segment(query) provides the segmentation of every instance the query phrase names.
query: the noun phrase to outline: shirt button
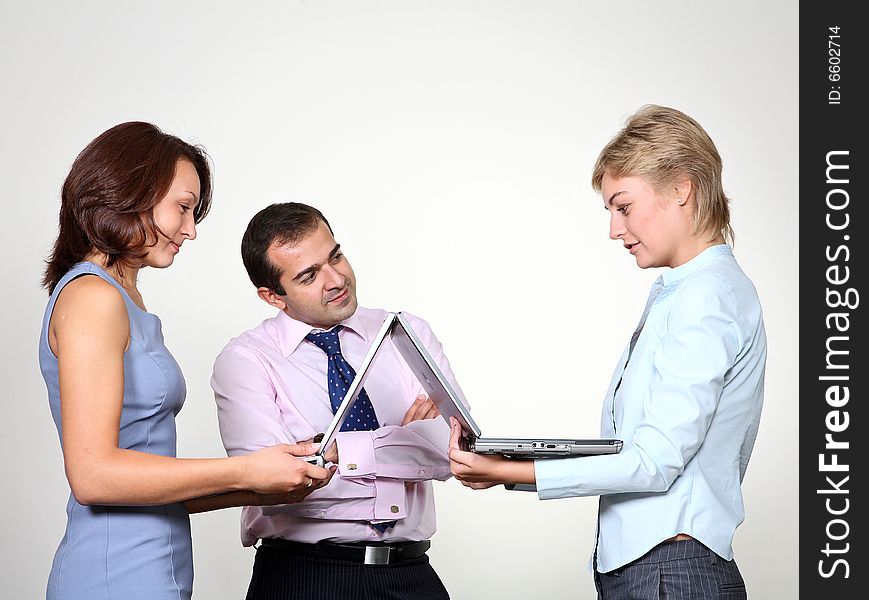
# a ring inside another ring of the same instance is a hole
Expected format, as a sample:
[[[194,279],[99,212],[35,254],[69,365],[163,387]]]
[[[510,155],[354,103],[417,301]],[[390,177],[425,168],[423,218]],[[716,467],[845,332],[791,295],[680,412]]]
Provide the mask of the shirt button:
[[[426,474],[426,471],[424,470],[419,470],[418,473],[418,475],[422,476]]]
[[[399,512],[399,508],[397,505],[393,505],[390,507],[390,511],[393,513],[397,513]]]
[[[348,463],[347,466],[348,470],[357,470],[358,467],[356,463]]]
[[[319,512],[319,516],[321,517],[325,517],[326,515],[326,511],[324,510],[320,510]]]

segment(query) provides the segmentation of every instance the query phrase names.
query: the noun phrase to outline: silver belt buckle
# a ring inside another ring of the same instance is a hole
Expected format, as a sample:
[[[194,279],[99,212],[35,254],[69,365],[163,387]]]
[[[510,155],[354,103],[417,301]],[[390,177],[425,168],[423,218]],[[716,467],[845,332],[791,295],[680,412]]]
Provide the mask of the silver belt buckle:
[[[364,564],[369,565],[384,565],[389,564],[389,560],[391,548],[387,546],[366,546],[365,549]]]

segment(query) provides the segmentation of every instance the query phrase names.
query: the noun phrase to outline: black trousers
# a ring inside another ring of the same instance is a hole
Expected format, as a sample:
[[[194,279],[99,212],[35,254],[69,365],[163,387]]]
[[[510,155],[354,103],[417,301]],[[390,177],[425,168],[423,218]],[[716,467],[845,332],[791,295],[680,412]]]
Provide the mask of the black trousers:
[[[284,548],[265,546],[260,546],[257,550],[251,579],[246,600],[449,600],[449,596],[442,582],[430,564],[427,555],[390,565],[367,565],[357,562],[295,552]]]
[[[747,598],[744,581],[734,560],[726,561],[696,540],[663,542],[642,557],[624,566],[607,573],[596,573],[595,581],[599,600],[743,600]]]

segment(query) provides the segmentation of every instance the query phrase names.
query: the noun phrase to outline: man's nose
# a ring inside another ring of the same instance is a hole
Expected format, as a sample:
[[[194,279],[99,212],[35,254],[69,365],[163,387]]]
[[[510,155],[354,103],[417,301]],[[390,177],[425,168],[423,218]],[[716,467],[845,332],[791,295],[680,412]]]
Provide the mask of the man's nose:
[[[345,282],[345,278],[343,274],[339,273],[332,265],[325,265],[322,269],[323,274],[326,276],[326,284],[329,289],[343,287]]]

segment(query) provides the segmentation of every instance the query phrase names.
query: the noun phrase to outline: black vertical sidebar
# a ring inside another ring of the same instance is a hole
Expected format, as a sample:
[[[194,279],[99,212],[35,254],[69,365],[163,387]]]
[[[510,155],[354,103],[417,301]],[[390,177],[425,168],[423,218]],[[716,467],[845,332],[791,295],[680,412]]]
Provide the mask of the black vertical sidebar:
[[[869,564],[864,563],[869,537],[866,531],[867,495],[856,490],[867,488],[868,420],[869,363],[867,359],[869,292],[865,287],[869,222],[866,217],[867,143],[867,98],[865,92],[867,22],[856,14],[859,3],[829,2],[800,2],[799,23],[799,116],[800,136],[799,261],[799,420],[800,448],[799,519],[800,523],[799,582],[801,598],[865,599],[869,593]]]

